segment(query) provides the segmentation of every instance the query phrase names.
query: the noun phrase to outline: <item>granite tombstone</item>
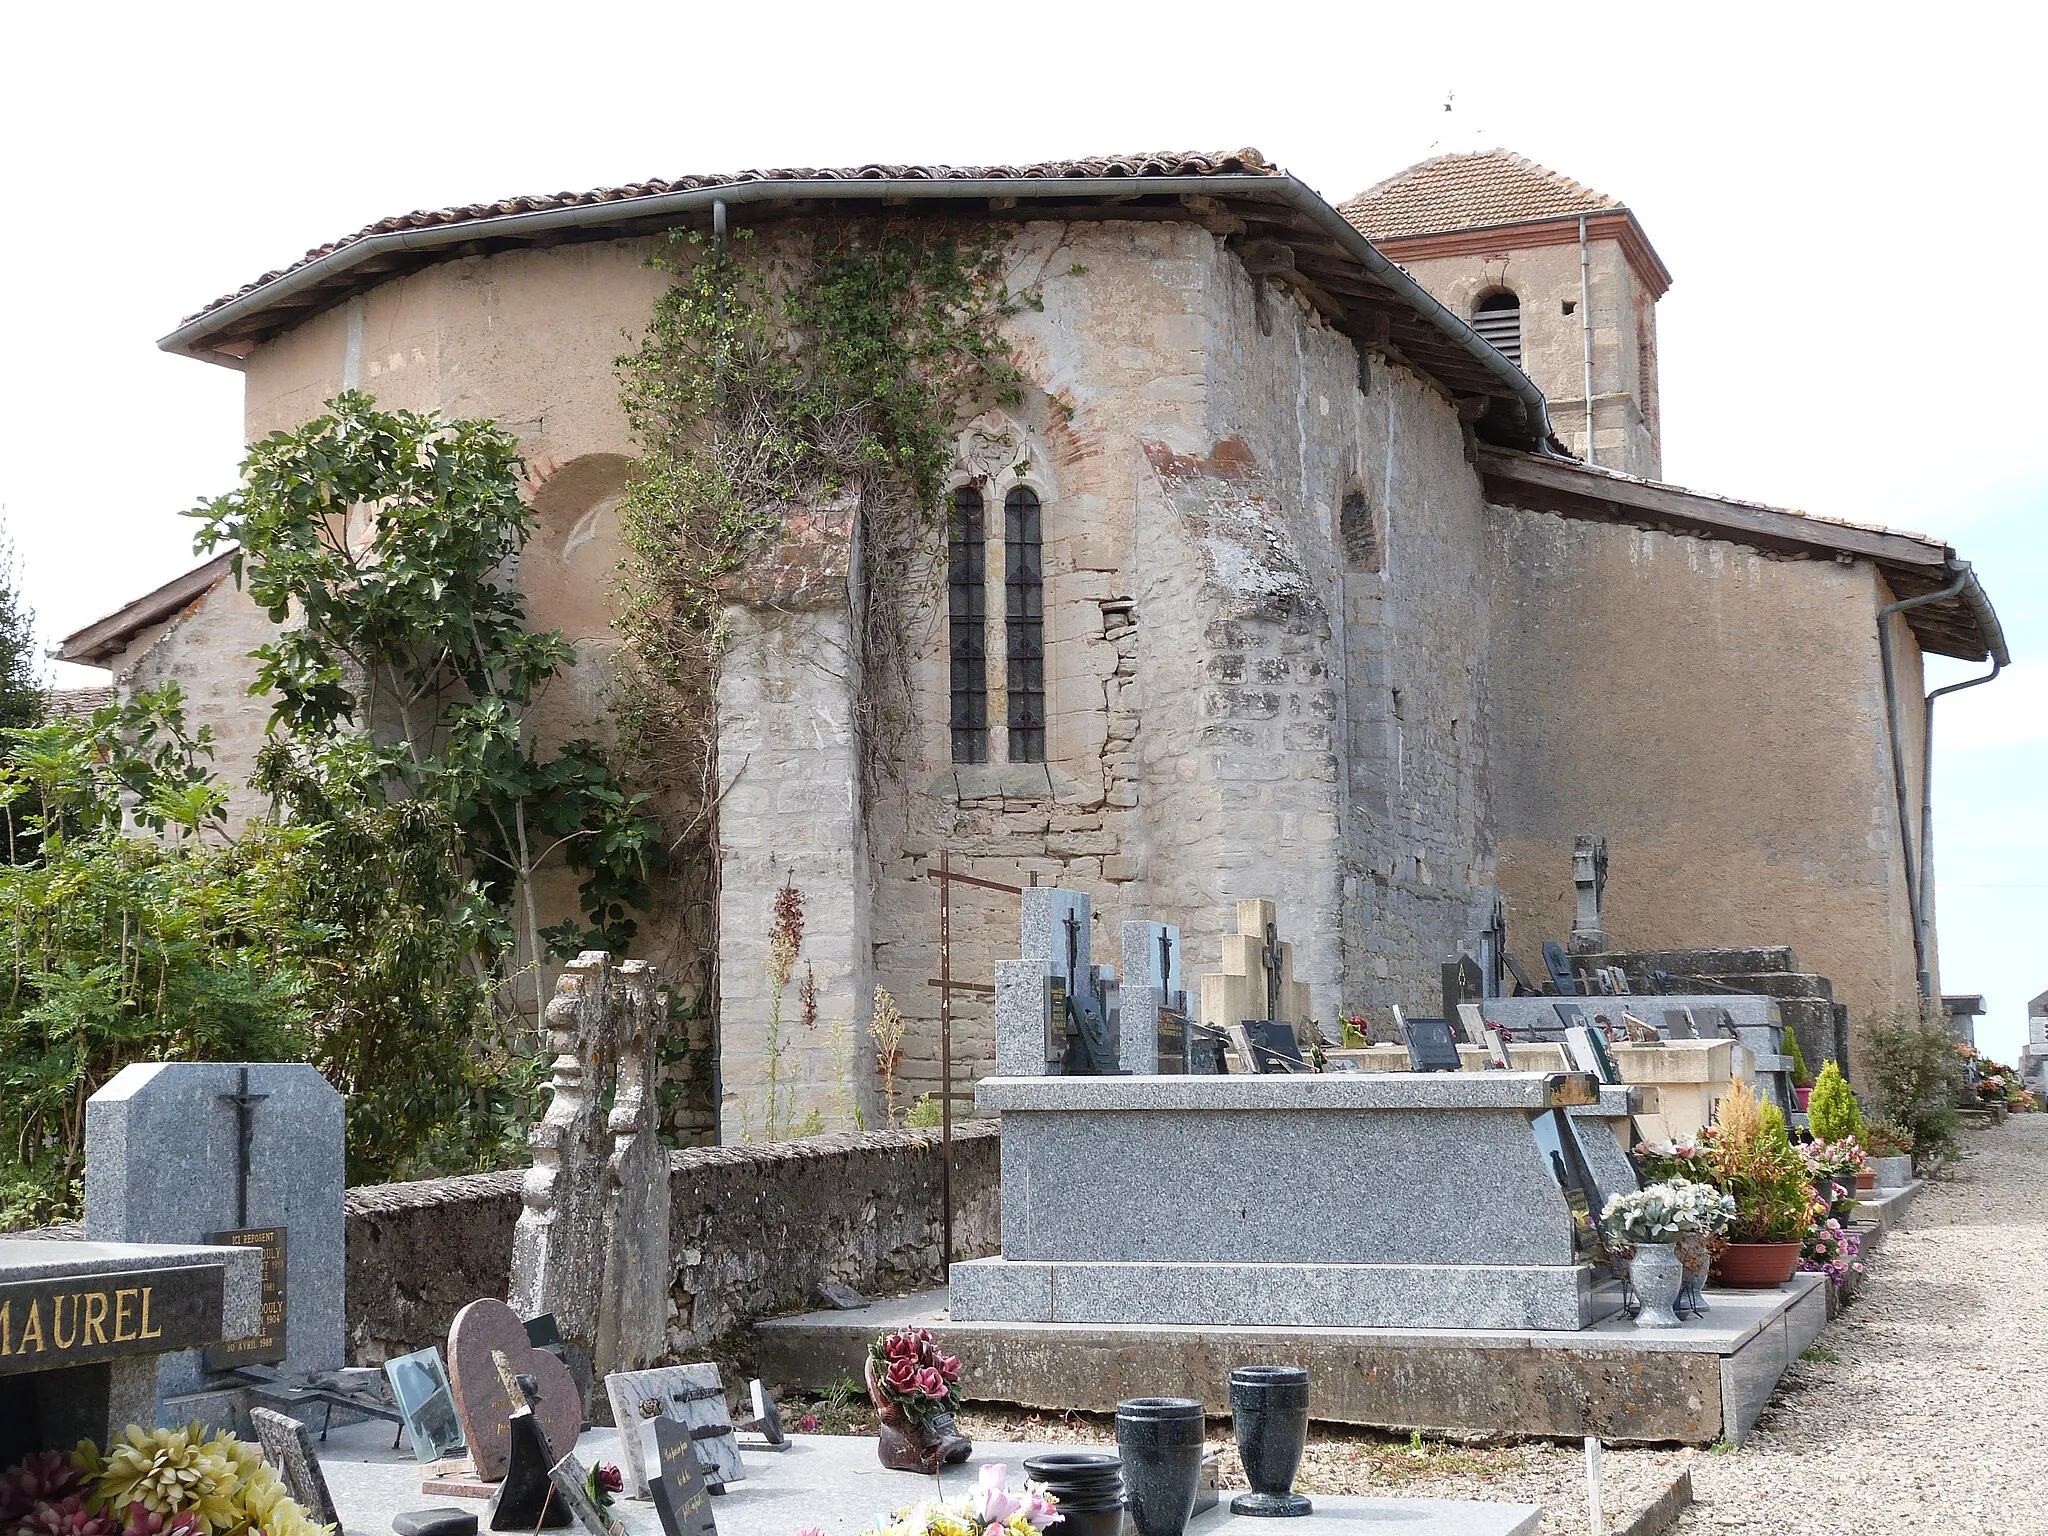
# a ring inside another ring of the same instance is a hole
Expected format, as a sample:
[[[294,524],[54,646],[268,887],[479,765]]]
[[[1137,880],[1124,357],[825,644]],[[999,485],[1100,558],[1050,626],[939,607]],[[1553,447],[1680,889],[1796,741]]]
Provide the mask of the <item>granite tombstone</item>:
[[[130,1064],[86,1102],[85,1238],[101,1242],[172,1244],[216,1243],[257,1248],[264,1256],[263,1325],[254,1338],[231,1341],[209,1359],[197,1351],[165,1355],[158,1372],[165,1419],[224,1422],[232,1415],[234,1381],[219,1374],[241,1364],[275,1363],[288,1378],[335,1370],[344,1365],[344,1254],[345,1126],[341,1097],[314,1068],[303,1064],[163,1062]]]
[[[690,1431],[709,1483],[719,1490],[745,1476],[719,1371],[714,1364],[704,1363],[612,1374],[604,1383],[620,1443],[620,1458],[629,1497],[644,1498],[648,1495],[647,1463],[650,1439],[659,1432],[659,1420],[679,1422]]]
[[[301,1421],[263,1407],[253,1407],[248,1414],[265,1458],[278,1471],[292,1499],[303,1508],[315,1526],[333,1526],[339,1534],[341,1524],[307,1428]]]

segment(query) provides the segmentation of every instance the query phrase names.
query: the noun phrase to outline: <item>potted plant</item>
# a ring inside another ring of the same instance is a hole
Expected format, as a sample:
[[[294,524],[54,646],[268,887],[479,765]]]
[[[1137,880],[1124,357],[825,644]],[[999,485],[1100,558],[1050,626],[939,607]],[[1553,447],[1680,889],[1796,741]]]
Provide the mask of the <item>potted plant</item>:
[[[1809,1128],[1816,1141],[1832,1144],[1861,1137],[1865,1127],[1859,1101],[1835,1061],[1824,1064],[1809,1101]],[[1850,1184],[1855,1188],[1874,1188],[1875,1174],[1860,1163],[1851,1173]]]
[[[1718,1121],[1701,1134],[1714,1185],[1736,1202],[1727,1230],[1728,1244],[1719,1257],[1716,1273],[1723,1283],[1734,1287],[1769,1288],[1782,1285],[1794,1271],[1809,1224],[1812,1187],[1806,1163],[1791,1147],[1780,1123],[1768,1116],[1748,1085],[1737,1082],[1720,1104]]]
[[[1873,1119],[1867,1122],[1863,1143],[1875,1173],[1877,1186],[1881,1189],[1904,1188],[1912,1182],[1914,1139],[1910,1131],[1888,1119]]]
[[[1838,1293],[1844,1294],[1853,1289],[1866,1268],[1860,1259],[1860,1239],[1816,1199],[1807,1234],[1801,1245],[1799,1271],[1825,1273]]]
[[[1797,1108],[1802,1112],[1808,1111],[1810,1095],[1814,1086],[1814,1078],[1806,1061],[1795,1030],[1787,1025],[1783,1030],[1782,1044],[1789,1061],[1789,1072],[1792,1079]]]
[[[878,1456],[886,1468],[935,1474],[941,1465],[965,1461],[972,1453],[972,1443],[958,1433],[953,1414],[961,1368],[959,1359],[939,1351],[929,1330],[906,1328],[875,1338],[864,1366],[866,1385],[880,1422]]]
[[[1871,1170],[1867,1154],[1855,1135],[1850,1135],[1834,1141],[1815,1140],[1800,1145],[1797,1150],[1808,1169],[1817,1197],[1832,1215],[1847,1221],[1853,1214],[1860,1177]]]

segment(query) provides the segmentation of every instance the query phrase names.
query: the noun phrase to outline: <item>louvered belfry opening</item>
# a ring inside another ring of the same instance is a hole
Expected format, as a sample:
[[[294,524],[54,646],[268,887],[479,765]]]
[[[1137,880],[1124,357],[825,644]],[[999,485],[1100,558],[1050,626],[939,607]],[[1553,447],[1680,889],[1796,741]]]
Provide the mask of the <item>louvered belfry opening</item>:
[[[1478,335],[1519,367],[1522,361],[1521,311],[1518,296],[1502,289],[1482,298],[1475,307],[1471,325]]]
[[[951,752],[955,763],[979,764],[988,762],[986,643],[986,552],[983,496],[977,488],[965,485],[955,492],[949,531],[948,566]]]
[[[1045,762],[1046,751],[1044,680],[1042,525],[1040,501],[1034,492],[1021,486],[1008,492],[1005,502],[1006,631],[1009,762]]]

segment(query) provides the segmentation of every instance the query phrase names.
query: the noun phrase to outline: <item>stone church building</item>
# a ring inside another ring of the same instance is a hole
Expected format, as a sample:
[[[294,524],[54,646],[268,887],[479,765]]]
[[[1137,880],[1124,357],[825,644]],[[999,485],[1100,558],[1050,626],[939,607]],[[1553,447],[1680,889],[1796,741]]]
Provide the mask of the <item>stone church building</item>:
[[[736,588],[718,685],[715,964],[684,983],[714,1075],[698,1087],[699,1131],[752,1135],[766,1068],[768,911],[785,880],[805,892],[820,1023],[786,1040],[777,1068],[829,1125],[876,1101],[864,1030],[880,985],[906,1014],[905,1091],[936,1087],[937,860],[990,881],[1088,890],[1103,924],[1144,916],[1181,924],[1189,973],[1214,970],[1236,898],[1273,898],[1319,1018],[1433,1007],[1445,958],[1510,951],[1535,970],[1541,941],[1571,930],[1573,837],[1598,832],[1612,851],[1605,924],[1622,947],[1788,945],[1856,1011],[1910,1004],[1935,967],[1922,801],[1928,750],[1923,654],[2004,662],[1998,622],[1971,569],[1940,541],[1662,484],[1655,306],[1673,279],[1627,206],[1502,151],[1428,160],[1336,207],[1250,150],[986,168],[886,167],[696,178],[404,215],[335,242],[217,302],[163,340],[168,350],[245,373],[249,438],[301,422],[350,385],[390,405],[500,420],[523,439],[540,529],[518,570],[536,626],[564,628],[585,658],[544,725],[567,736],[603,721],[620,495],[634,460],[612,361],[635,344],[667,279],[648,264],[656,235],[881,215],[998,224],[1015,285],[1037,280],[1044,303],[1003,323],[1029,387],[1023,405],[960,424],[947,590],[918,661],[918,743],[893,762],[865,764],[855,720],[845,547],[808,592]],[[268,712],[244,691],[263,623],[215,561],[68,639],[63,657],[110,668],[123,685],[177,678],[239,774]],[[952,974],[981,983],[1017,948],[1016,899],[971,889],[955,893]],[[994,1052],[986,1002],[954,999],[956,1081],[987,1071]],[[657,962],[688,923],[670,912],[642,926]]]

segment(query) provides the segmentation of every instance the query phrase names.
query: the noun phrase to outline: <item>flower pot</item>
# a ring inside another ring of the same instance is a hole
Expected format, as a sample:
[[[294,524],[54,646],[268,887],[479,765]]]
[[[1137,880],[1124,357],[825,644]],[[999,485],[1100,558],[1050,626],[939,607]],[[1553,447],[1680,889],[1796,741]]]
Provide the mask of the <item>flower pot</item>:
[[[1711,1261],[1711,1245],[1708,1233],[1692,1232],[1684,1235],[1674,1244],[1683,1270],[1683,1281],[1674,1310],[1681,1315],[1700,1315],[1710,1310],[1704,1292]]]
[[[1715,1278],[1723,1285],[1731,1288],[1766,1289],[1782,1286],[1792,1275],[1799,1261],[1802,1245],[1799,1241],[1774,1243],[1730,1242],[1721,1255],[1714,1271]]]
[[[1192,1514],[1199,1487],[1205,1428],[1202,1403],[1184,1398],[1137,1398],[1117,1404],[1115,1437],[1122,1460],[1129,1519],[1138,1536],[1181,1536]]]
[[[1061,1517],[1059,1527],[1064,1536],[1118,1536],[1123,1523],[1125,1504],[1121,1459],[1107,1452],[1061,1451],[1027,1459],[1023,1464],[1027,1478],[1041,1485],[1057,1501]]]
[[[1858,1171],[1855,1182],[1855,1187],[1858,1191],[1867,1192],[1873,1190],[1877,1187],[1877,1175],[1873,1168],[1866,1167]]]
[[[877,1450],[881,1463],[890,1469],[935,1474],[940,1466],[965,1461],[972,1455],[972,1442],[959,1433],[951,1411],[939,1410],[922,1422],[884,1392],[871,1358],[864,1362],[864,1380],[879,1420]]]
[[[1673,1309],[1684,1282],[1684,1269],[1673,1243],[1640,1242],[1635,1243],[1635,1255],[1631,1262],[1631,1281],[1641,1301],[1641,1309],[1635,1320],[1635,1327],[1658,1329],[1682,1326]]]
[[[1794,1087],[1794,1092],[1798,1110],[1802,1112],[1808,1112],[1812,1089],[1805,1087]]]
[[[1312,1513],[1311,1500],[1291,1490],[1304,1451],[1309,1412],[1309,1387],[1306,1369],[1295,1366],[1248,1366],[1231,1371],[1229,1397],[1236,1440],[1251,1492],[1232,1499],[1230,1513],[1258,1517],[1300,1517]]]
[[[1912,1160],[1910,1155],[1895,1155],[1873,1159],[1878,1189],[1901,1189],[1912,1183]]]

